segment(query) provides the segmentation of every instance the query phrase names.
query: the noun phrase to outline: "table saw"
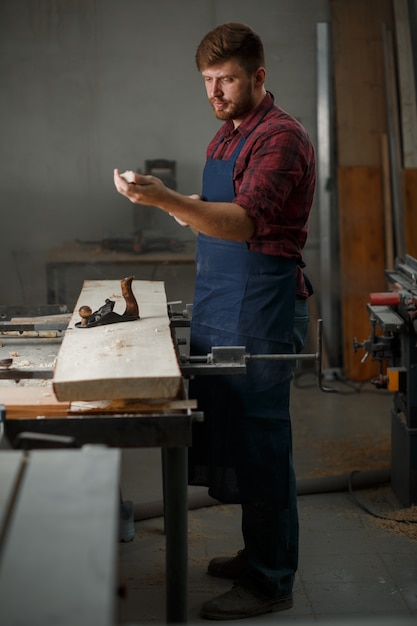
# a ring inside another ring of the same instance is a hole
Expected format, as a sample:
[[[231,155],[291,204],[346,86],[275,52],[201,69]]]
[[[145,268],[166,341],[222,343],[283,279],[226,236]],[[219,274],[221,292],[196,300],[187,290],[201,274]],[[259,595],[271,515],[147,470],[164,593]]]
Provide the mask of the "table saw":
[[[386,269],[385,274],[389,288],[388,291],[371,293],[367,306],[371,329],[370,337],[362,343],[354,341],[354,349],[361,347],[366,351],[362,360],[369,357],[378,362],[379,375],[373,382],[376,387],[388,389],[394,392],[391,410],[391,481],[393,489],[403,505],[408,506],[417,505],[417,259],[407,254],[404,259],[396,258],[394,269]]]

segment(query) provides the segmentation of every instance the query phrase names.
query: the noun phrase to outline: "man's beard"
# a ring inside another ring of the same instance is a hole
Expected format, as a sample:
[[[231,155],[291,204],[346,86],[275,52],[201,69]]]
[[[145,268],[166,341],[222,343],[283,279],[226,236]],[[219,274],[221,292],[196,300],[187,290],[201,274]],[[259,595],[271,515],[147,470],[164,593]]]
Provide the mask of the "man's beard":
[[[211,99],[210,102],[213,108],[214,113],[217,119],[224,121],[241,119],[247,115],[253,108],[254,104],[252,96],[252,92],[248,90],[244,97],[238,102],[232,102],[224,101],[227,105],[227,109],[221,109],[219,110],[214,107],[214,101],[224,102],[216,98]]]

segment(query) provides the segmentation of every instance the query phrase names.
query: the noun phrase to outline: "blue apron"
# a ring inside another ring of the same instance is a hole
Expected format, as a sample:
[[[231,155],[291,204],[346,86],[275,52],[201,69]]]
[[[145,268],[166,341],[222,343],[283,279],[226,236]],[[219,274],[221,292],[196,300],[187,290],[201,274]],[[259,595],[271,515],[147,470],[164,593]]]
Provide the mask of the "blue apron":
[[[290,459],[289,390],[294,363],[290,361],[260,361],[247,362],[247,374],[224,376],[200,376],[190,381],[190,396],[198,398],[198,405],[205,415],[204,423],[195,425],[189,467],[190,484],[208,486],[211,497],[227,503],[266,501],[287,505],[288,499],[288,478]],[[196,249],[196,279],[189,352],[193,355],[207,355],[213,346],[245,346],[248,354],[294,353],[293,335],[296,282],[296,261],[249,250],[247,243],[220,239],[199,234]],[[235,196],[233,172],[237,157],[246,139],[242,137],[231,158],[227,160],[208,158],[203,175],[203,198],[208,201],[232,202]],[[282,463],[274,462],[278,455]]]

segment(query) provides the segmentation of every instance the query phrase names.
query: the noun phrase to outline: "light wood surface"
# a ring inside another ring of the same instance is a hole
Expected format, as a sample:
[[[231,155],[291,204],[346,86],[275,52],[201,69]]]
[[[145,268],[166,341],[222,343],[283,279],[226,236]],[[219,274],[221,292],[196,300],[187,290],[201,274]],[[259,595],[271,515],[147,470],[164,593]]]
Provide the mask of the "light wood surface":
[[[120,281],[85,281],[80,295],[58,354],[53,380],[53,386],[57,399],[61,401],[87,401],[125,399],[180,399],[182,395],[182,377],[171,335],[164,284],[160,281],[133,281],[132,290],[139,304],[140,320],[87,328],[79,328],[74,325],[81,320],[77,310],[83,305],[89,305],[94,312],[100,308],[108,298],[115,301],[114,313],[124,314],[125,302],[121,292]]]
[[[69,410],[70,402],[59,402],[56,398],[51,385],[43,386],[14,386],[2,386],[0,389],[0,403],[5,405],[7,419],[24,418],[44,418],[53,416],[58,417],[66,416]]]
[[[76,415],[114,414],[127,414],[132,415],[156,413],[160,414],[178,412],[197,408],[197,402],[193,399],[166,400],[162,399],[132,400],[110,400],[86,402],[82,401],[68,402],[61,402],[57,400],[51,385],[38,387],[26,386],[0,387],[0,401],[6,408],[7,419],[34,418],[45,419],[70,417]]]

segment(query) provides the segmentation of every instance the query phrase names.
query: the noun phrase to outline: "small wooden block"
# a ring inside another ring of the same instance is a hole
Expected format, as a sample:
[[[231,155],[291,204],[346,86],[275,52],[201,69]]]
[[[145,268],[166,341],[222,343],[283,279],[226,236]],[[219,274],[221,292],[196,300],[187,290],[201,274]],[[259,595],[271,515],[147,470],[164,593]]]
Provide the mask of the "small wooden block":
[[[122,400],[91,402],[71,402],[69,411],[71,415],[84,414],[84,415],[95,414],[132,414],[130,415],[145,414],[178,413],[197,408],[197,401],[194,399],[175,400],[151,399],[144,399],[140,400]]]
[[[15,386],[11,387],[5,386],[0,388],[0,403],[5,405],[7,419],[46,417],[57,417],[68,416],[69,406],[69,402],[58,402],[51,385],[45,386]]]
[[[108,298],[115,301],[114,312],[123,315],[125,308],[125,301],[122,295],[120,281],[85,281],[78,301],[59,350],[53,380],[53,388],[59,401],[86,401],[128,399],[181,399],[183,386],[181,372],[171,334],[164,285],[163,281],[133,281],[132,290],[139,305],[140,319],[132,321],[88,328],[78,328],[75,324],[81,321],[78,311],[82,305],[89,305],[93,311],[98,310]]]

